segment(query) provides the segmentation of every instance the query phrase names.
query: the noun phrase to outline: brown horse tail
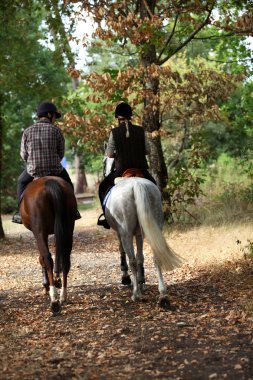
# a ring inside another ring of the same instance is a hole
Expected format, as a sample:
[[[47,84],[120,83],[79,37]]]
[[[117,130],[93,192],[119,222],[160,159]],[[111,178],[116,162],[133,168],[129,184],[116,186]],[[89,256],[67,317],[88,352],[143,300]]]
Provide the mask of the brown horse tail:
[[[72,247],[72,233],[69,233],[71,229],[69,225],[69,220],[67,212],[67,201],[65,192],[61,185],[54,179],[50,179],[44,184],[51,199],[54,212],[55,216],[54,227],[54,231],[56,246],[56,252],[55,263],[56,267],[61,269],[62,272],[68,273],[70,266],[70,255]]]

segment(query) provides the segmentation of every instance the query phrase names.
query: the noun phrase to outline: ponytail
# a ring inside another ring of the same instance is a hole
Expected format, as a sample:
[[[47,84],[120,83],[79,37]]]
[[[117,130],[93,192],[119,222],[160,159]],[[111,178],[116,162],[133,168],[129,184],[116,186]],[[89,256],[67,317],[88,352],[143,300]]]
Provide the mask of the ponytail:
[[[129,120],[127,119],[125,119],[126,131],[126,138],[129,138],[130,137],[129,128]]]
[[[126,138],[129,138],[130,137],[129,126],[129,119],[124,117],[118,117],[119,123],[124,123],[126,127]]]

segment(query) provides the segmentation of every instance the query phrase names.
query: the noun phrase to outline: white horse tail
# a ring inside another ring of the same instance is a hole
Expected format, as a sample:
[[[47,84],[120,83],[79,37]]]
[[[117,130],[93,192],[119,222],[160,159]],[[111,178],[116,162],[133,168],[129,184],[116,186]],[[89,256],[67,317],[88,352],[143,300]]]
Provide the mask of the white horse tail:
[[[136,182],[134,186],[134,193],[138,217],[139,223],[150,246],[153,252],[154,260],[159,267],[164,270],[171,270],[179,266],[181,262],[181,260],[177,254],[170,248],[165,239],[162,233],[161,224],[162,226],[163,217],[159,190],[157,193],[157,204],[155,204],[154,199],[150,194],[150,184],[144,183]]]

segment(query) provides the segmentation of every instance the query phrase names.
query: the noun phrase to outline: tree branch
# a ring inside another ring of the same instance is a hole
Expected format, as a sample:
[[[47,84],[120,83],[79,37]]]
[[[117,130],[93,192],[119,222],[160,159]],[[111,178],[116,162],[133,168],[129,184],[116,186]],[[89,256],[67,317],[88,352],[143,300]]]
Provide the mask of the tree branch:
[[[161,65],[174,55],[189,43],[201,29],[203,29],[205,25],[207,25],[209,21],[211,13],[212,13],[214,7],[215,1],[213,1],[213,2],[206,18],[203,23],[199,25],[199,26],[185,41],[181,44],[170,54],[169,54],[163,59],[157,64]]]
[[[208,61],[220,63],[227,64],[234,63],[238,63],[238,61],[243,61],[241,62],[248,61],[252,61],[253,63],[253,58],[248,58],[242,59],[238,58],[237,60],[224,61],[211,59],[204,57],[204,59],[206,59]]]
[[[147,3],[146,0],[142,0],[149,15],[152,20],[153,15],[150,9],[150,8]]]
[[[233,36],[235,34],[233,33],[229,33],[229,34],[217,36],[213,35],[214,36],[198,37],[194,37],[193,40],[201,40],[214,39],[212,40],[220,39]]]
[[[176,26],[178,19],[178,13],[175,18],[173,28],[170,35],[169,36],[167,40],[158,57],[157,59],[158,63],[160,59],[166,48],[169,44],[175,32]]]

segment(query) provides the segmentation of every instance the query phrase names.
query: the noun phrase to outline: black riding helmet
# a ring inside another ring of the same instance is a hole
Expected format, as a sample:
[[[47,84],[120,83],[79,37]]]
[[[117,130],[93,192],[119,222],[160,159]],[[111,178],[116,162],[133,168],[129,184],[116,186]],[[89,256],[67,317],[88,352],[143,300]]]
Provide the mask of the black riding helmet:
[[[124,102],[122,102],[116,106],[115,113],[115,118],[122,117],[130,119],[132,116],[132,109],[130,105]]]
[[[38,107],[37,112],[37,116],[40,117],[46,116],[49,113],[53,115],[54,113],[56,116],[56,118],[60,118],[61,117],[61,113],[59,112],[54,104],[50,102],[42,102]]]

